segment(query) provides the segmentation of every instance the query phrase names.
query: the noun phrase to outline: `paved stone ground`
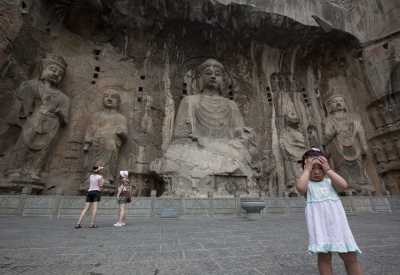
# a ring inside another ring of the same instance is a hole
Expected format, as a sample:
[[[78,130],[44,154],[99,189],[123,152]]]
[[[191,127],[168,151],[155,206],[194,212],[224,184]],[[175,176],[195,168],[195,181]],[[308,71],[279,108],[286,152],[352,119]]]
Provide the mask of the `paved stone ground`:
[[[316,257],[306,252],[307,238],[304,218],[302,214],[292,215],[272,215],[252,219],[234,216],[224,217],[188,217],[170,220],[132,218],[125,228],[113,228],[113,218],[103,218],[98,220],[99,229],[84,228],[77,230],[73,228],[75,220],[69,219],[53,220],[42,217],[0,217],[0,274],[120,274],[165,275],[205,274],[220,275],[279,274],[317,274]],[[400,213],[392,214],[364,214],[350,215],[349,220],[356,239],[363,252],[360,258],[365,274],[400,274]],[[335,274],[345,274],[342,263],[336,255],[334,261]]]

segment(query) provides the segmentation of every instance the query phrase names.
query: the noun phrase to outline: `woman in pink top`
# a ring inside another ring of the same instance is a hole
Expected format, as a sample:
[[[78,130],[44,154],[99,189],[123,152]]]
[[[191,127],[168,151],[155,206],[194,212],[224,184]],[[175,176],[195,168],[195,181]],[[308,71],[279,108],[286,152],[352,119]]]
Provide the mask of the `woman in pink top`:
[[[93,169],[93,174],[90,175],[89,180],[90,185],[88,191],[86,198],[86,203],[84,208],[81,212],[79,219],[75,227],[77,229],[82,228],[81,224],[82,220],[90,206],[92,206],[92,213],[91,222],[89,228],[96,228],[95,221],[96,214],[97,210],[97,202],[99,202],[101,198],[101,189],[103,185],[104,179],[103,181],[103,176],[101,174],[104,168],[105,167],[98,166],[94,166]]]

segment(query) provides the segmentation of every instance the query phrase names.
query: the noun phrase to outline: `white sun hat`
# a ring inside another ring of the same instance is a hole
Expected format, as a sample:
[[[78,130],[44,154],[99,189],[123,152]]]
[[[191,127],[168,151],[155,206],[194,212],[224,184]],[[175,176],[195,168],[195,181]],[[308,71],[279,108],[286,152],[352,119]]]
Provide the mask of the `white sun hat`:
[[[120,176],[123,177],[128,177],[129,173],[128,171],[122,170],[124,171],[120,171]]]

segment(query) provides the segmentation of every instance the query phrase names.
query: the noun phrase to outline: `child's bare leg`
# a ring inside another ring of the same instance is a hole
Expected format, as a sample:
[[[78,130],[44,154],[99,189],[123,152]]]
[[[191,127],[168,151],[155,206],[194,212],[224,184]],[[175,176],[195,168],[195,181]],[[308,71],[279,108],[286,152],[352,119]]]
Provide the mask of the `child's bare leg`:
[[[81,224],[82,220],[90,206],[90,203],[88,202],[86,202],[84,209],[82,209],[80,216],[77,223],[79,225]]]
[[[120,210],[121,206],[122,205],[118,204],[117,217],[117,223],[119,223],[120,217]]]
[[[358,261],[357,256],[355,252],[350,252],[346,253],[339,253],[339,255],[342,259],[343,261],[348,275],[362,275],[362,271],[360,263]]]
[[[125,209],[123,208],[125,208],[125,204],[121,204],[120,207],[120,213],[118,222],[122,224],[123,222]]]
[[[118,213],[118,218],[117,223],[119,223],[120,225],[121,221],[121,217],[123,204],[119,204]]]
[[[126,219],[128,210],[125,205],[124,210],[123,223],[126,224]]]
[[[91,225],[91,226],[95,225],[95,222],[97,210],[97,202],[93,202],[92,209]]]
[[[332,275],[332,257],[331,253],[318,253],[318,266],[320,275]]]

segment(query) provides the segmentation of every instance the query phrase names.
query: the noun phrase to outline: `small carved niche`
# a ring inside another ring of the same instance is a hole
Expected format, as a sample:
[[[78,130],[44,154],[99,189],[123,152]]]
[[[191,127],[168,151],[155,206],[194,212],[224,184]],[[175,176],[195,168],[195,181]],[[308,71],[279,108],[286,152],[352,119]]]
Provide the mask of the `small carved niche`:
[[[234,98],[233,86],[231,83],[228,87],[228,95],[229,99],[233,100]]]
[[[272,97],[272,93],[269,86],[265,88],[267,89],[266,90],[267,100],[270,106],[271,104],[272,106],[272,99],[273,101]]]
[[[95,66],[93,75],[91,83],[92,85],[96,84],[96,80],[99,78],[100,68],[99,66]]]
[[[101,53],[101,50],[99,49],[94,49],[93,51],[95,60],[99,60],[99,57]]]
[[[50,33],[51,31],[51,27],[50,29],[51,23],[51,21],[48,21],[46,25],[46,28],[45,29],[47,33]]]
[[[305,88],[302,88],[301,91],[302,96],[304,104],[308,107],[312,106],[311,105],[311,103],[308,95]]]
[[[188,94],[187,89],[187,84],[185,81],[183,84],[182,94],[185,95],[187,95]]]

